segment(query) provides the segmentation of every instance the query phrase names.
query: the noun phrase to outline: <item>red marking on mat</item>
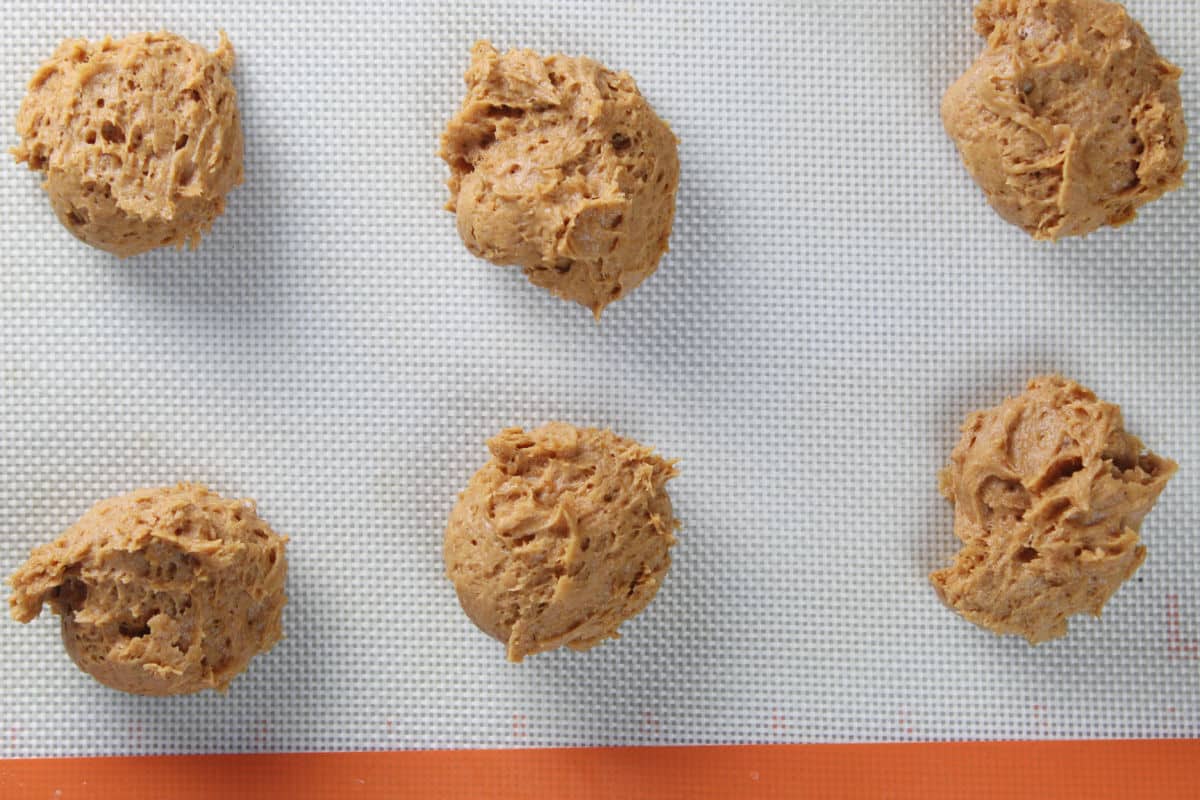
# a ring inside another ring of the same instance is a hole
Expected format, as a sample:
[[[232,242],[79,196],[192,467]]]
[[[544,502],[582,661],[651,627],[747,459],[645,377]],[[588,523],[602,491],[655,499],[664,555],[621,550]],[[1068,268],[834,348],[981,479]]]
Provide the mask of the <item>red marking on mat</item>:
[[[911,724],[910,714],[908,708],[901,708],[899,717],[899,721],[901,732],[908,734],[914,733],[914,729]]]
[[[142,742],[142,735],[143,731],[142,724],[140,721],[135,723],[130,723],[128,732],[130,741],[135,744],[140,745]]]
[[[642,727],[644,731],[648,733],[657,734],[661,732],[661,723],[653,712],[644,710]]]
[[[1169,593],[1166,597],[1167,649],[1170,659],[1191,660],[1200,660],[1200,645],[1194,639],[1184,640],[1182,634],[1180,604],[1179,595]]]
[[[1044,706],[1035,703],[1032,707],[1034,722],[1037,726],[1039,722],[1042,730],[1047,730],[1049,727],[1048,720],[1044,712],[1048,709]]]
[[[779,708],[774,708],[770,717],[770,728],[773,732],[780,733],[788,730],[789,726],[784,715]]]
[[[526,715],[513,713],[512,724],[512,736],[515,738],[528,738],[528,721]]]
[[[268,734],[268,726],[266,720],[259,720],[257,727],[253,729],[254,733],[253,740],[256,745],[263,747],[267,744]]]

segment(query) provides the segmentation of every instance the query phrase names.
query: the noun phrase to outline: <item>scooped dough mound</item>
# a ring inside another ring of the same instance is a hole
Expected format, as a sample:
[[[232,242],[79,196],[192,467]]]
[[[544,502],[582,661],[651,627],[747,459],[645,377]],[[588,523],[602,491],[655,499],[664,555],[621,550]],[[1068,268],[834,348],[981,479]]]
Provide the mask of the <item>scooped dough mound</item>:
[[[26,623],[38,616],[45,601],[62,619],[62,636],[67,651],[80,668],[109,687],[141,695],[176,695],[212,688],[223,692],[256,654],[269,650],[282,636],[281,615],[285,603],[286,541],[258,517],[253,502],[225,499],[200,486],[183,484],[174,487],[145,489],[100,502],[55,541],[34,550],[26,564],[10,579],[15,593],[9,598],[13,618]]]
[[[443,132],[440,155],[451,167],[449,210],[456,211],[459,234],[471,253],[500,265],[520,265],[531,282],[591,309],[598,319],[607,304],[629,293],[653,272],[667,249],[673,221],[679,170],[676,137],[646,102],[628,73],[615,73],[587,57],[543,56],[526,49],[499,54],[489,43],[476,43],[465,78],[469,90],[461,108]]]
[[[1000,634],[1017,634],[1034,644],[1066,635],[1068,617],[1084,611],[1098,617],[1104,604],[1144,561],[1147,552],[1139,537],[1140,524],[1177,468],[1174,462],[1144,451],[1141,441],[1124,430],[1120,408],[1098,400],[1090,390],[1060,376],[1031,379],[1025,392],[994,408],[969,414],[949,466],[940,473],[941,491],[955,507],[954,532],[964,545],[952,565],[929,576],[941,599],[967,619]]]
[[[529,432],[516,428],[505,429],[487,443],[493,457],[471,479],[450,515],[444,542],[444,561],[465,613],[486,633],[507,644],[507,658],[512,661],[563,646],[583,651],[617,635],[618,625],[642,611],[655,595],[671,563],[669,552],[678,525],[664,485],[677,474],[672,464],[641,445],[605,430],[581,429],[557,421]]]
[[[66,40],[33,77],[17,118],[17,129],[22,143],[12,151],[18,161],[45,175],[44,187],[61,222],[79,239],[123,258],[168,245],[195,247],[225,208],[225,195],[243,180],[243,138],[235,90],[229,76],[234,64],[234,50],[223,33],[213,54],[171,33],[137,33],[118,41],[107,38],[96,44],[82,39]]]
[[[1118,226],[1135,219],[1137,208],[1180,186],[1187,167],[1183,155],[1187,135],[1178,84],[1181,70],[1160,57],[1142,27],[1118,4],[1102,0],[982,0],[975,9],[977,31],[988,40],[985,51],[946,93],[941,109],[945,128],[958,147],[967,168],[1000,216],[1040,240],[1085,235],[1105,225]]]

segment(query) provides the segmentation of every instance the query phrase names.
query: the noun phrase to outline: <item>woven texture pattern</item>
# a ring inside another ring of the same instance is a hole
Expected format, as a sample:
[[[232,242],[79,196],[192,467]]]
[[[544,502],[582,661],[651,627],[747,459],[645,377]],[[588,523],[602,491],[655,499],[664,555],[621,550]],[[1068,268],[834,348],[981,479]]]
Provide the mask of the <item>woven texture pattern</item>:
[[[63,37],[168,28],[213,48],[223,27],[239,53],[234,75],[245,125],[247,179],[197,253],[158,252],[124,263],[76,242],[57,222],[33,174],[0,164],[0,569],[6,574],[101,498],[141,486],[196,479],[225,494],[254,497],[275,530],[291,535],[287,639],[234,683],[231,692],[165,700],[124,696],[93,683],[64,656],[53,617],[0,635],[0,756],[424,747],[1200,735],[1200,321],[1200,173],[1125,228],[1055,245],[1035,243],[997,218],[966,174],[937,117],[941,93],[981,48],[966,0],[763,2],[439,3],[403,3],[10,3],[0,34],[0,114],[13,118],[31,74]],[[682,179],[672,249],[653,277],[594,324],[587,311],[529,286],[520,274],[472,259],[456,238],[436,138],[461,99],[469,46],[476,39],[590,56],[628,72],[681,138]],[[1079,619],[1068,638],[1035,649],[973,628],[940,605],[925,577],[955,551],[951,511],[935,487],[965,413],[1019,391],[1030,375],[1064,372],[1125,409],[1128,429],[1183,467],[1143,526],[1150,559],[1096,621]],[[620,640],[586,654],[554,653],[515,666],[463,616],[441,568],[441,532],[457,492],[488,456],[482,442],[499,428],[554,419],[610,427],[682,461],[670,491],[684,526],[665,588]],[[1162,53],[1182,66],[1185,109],[1200,110],[1200,4],[1175,0],[1129,0]]]

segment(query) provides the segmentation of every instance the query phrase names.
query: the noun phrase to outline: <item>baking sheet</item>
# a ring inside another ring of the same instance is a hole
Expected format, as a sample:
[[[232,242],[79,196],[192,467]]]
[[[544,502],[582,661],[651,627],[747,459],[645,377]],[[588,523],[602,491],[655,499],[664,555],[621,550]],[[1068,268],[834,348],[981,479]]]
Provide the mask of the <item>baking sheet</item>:
[[[1195,175],[1129,227],[1055,245],[1035,243],[997,218],[965,174],[936,114],[941,93],[979,50],[968,1],[517,3],[483,3],[9,3],[0,36],[0,111],[14,118],[27,80],[63,37],[168,28],[213,48],[223,27],[239,53],[235,75],[247,140],[247,181],[197,253],[159,252],[123,263],[74,241],[57,223],[33,175],[13,164],[0,167],[0,569],[7,574],[100,498],[136,487],[192,479],[258,501],[261,513],[291,539],[287,639],[236,681],[228,697],[129,698],[93,683],[63,655],[55,618],[4,626],[0,646],[0,756],[331,749],[1200,735],[1200,623],[1197,438],[1200,199]],[[594,324],[588,315],[465,253],[449,214],[435,139],[460,100],[469,47],[475,39],[590,56],[628,72],[681,138],[682,181],[672,249],[653,278]],[[1150,559],[1107,607],[1103,621],[1077,620],[1069,638],[1036,648],[981,632],[941,607],[924,576],[955,552],[950,512],[935,486],[963,415],[1018,391],[1030,375],[1065,372],[1123,407],[1129,429],[1183,466],[1143,528]],[[665,588],[620,640],[587,654],[555,653],[514,665],[462,615],[440,565],[441,530],[457,491],[487,456],[482,442],[500,427],[559,419],[614,428],[683,461],[671,493],[685,526]],[[1184,105],[1196,129],[1200,5],[1170,0],[1129,0],[1163,54],[1184,66]]]

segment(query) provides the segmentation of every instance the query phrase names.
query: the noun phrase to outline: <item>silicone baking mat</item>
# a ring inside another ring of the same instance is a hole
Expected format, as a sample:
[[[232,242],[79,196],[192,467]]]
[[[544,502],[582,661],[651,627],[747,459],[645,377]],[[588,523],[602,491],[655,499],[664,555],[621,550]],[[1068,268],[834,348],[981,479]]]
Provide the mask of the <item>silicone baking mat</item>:
[[[291,539],[287,638],[222,695],[151,700],[108,691],[79,672],[63,654],[54,618],[3,626],[0,650],[0,755],[17,756],[608,745],[1158,737],[1200,736],[1200,447],[1197,442],[1200,177],[1146,210],[1133,226],[1055,245],[1034,242],[998,219],[966,175],[937,117],[940,94],[980,49],[966,1],[439,3],[7,3],[0,33],[0,116],[14,118],[28,78],[62,38],[168,28],[213,48],[223,28],[239,53],[235,76],[245,128],[247,180],[198,252],[159,252],[123,263],[74,241],[57,223],[32,173],[0,164],[0,568],[6,574],[103,496],[188,479],[258,501],[261,513]],[[681,138],[682,177],[672,249],[650,281],[606,312],[603,323],[465,252],[448,213],[436,137],[461,98],[469,46],[476,40],[579,54],[628,71]],[[965,413],[1019,391],[1027,378],[1048,371],[1067,373],[1123,407],[1129,428],[1182,467],[1143,527],[1150,558],[1098,621],[1077,619],[1068,638],[1036,648],[978,630],[942,607],[924,577],[955,551],[950,511],[935,486]],[[456,493],[487,456],[482,442],[498,428],[555,419],[611,427],[682,461],[671,492],[684,526],[665,587],[621,639],[586,654],[548,653],[516,666],[465,618],[441,569],[441,532]],[[1200,4],[1170,0],[1129,0],[1163,54],[1182,65],[1185,108],[1200,109]]]

